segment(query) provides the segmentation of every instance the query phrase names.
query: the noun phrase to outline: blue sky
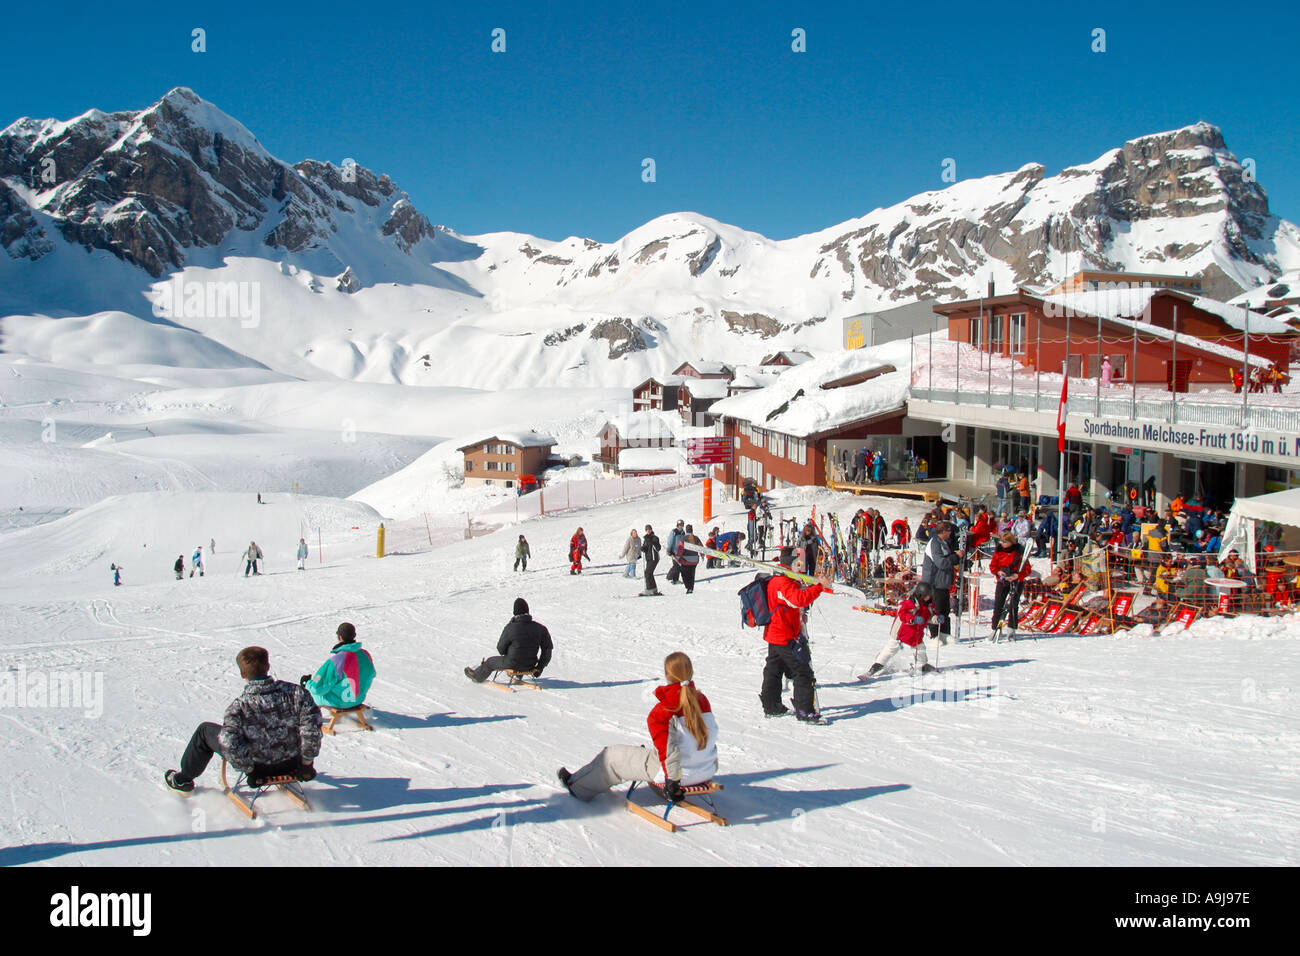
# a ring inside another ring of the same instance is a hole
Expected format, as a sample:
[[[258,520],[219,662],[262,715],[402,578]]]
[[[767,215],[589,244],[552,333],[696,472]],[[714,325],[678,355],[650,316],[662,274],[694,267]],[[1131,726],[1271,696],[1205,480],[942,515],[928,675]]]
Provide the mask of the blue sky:
[[[310,4],[136,4],[129,15],[112,3],[58,8],[19,3],[7,12],[6,82],[0,92],[0,125],[22,116],[68,118],[91,108],[142,109],[175,85],[188,86],[242,122],[280,159],[355,160],[392,178],[430,219],[466,233],[511,230],[557,239],[573,234],[609,241],[659,214],[689,209],[778,239],[814,231],[943,184],[940,164],[950,156],[963,180],[1042,161],[1050,172],[1092,159],[1129,138],[1205,120],[1220,126],[1233,153],[1253,159],[1275,215],[1300,221],[1300,165],[1294,97],[1300,14],[1284,3],[1136,8],[1118,3],[1003,5],[937,3],[845,4],[748,3],[393,4],[320,1]],[[207,52],[191,52],[191,29],[206,29]],[[491,53],[491,31],[506,30],[506,53]],[[791,32],[805,30],[807,53],[793,53]],[[642,160],[655,159],[656,182],[642,182]],[[1105,29],[1106,53],[1091,52],[1096,28]]]

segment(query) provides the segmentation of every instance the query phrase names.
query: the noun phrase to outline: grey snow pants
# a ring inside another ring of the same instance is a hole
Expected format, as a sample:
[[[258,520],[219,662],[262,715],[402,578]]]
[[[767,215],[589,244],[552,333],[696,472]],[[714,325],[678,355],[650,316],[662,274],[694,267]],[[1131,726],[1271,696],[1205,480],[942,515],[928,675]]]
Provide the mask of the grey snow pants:
[[[661,770],[657,752],[654,748],[623,745],[605,747],[593,760],[571,775],[570,788],[573,795],[584,801],[589,801],[620,783],[631,781],[653,781]]]

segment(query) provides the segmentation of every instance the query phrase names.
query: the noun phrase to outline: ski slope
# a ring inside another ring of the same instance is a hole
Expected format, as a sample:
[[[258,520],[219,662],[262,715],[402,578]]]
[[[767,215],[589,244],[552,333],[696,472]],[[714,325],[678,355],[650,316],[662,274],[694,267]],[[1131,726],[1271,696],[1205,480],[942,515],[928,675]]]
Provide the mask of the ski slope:
[[[373,558],[374,512],[360,503],[276,495],[260,508],[245,495],[170,493],[122,499],[0,537],[0,675],[38,685],[56,671],[102,680],[102,697],[74,707],[1,706],[0,863],[42,865],[912,865],[1294,865],[1300,856],[1299,718],[1300,621],[1242,619],[1158,635],[963,643],[940,651],[941,674],[920,679],[898,669],[869,684],[856,682],[885,641],[890,619],[854,612],[852,595],[824,596],[814,606],[809,623],[826,727],[763,719],[756,697],[766,647],[756,631],[740,629],[736,591],[751,575],[744,569],[701,570],[693,596],[660,582],[666,597],[641,600],[615,558],[629,530],[652,523],[663,536],[677,518],[697,518],[700,492],[695,488],[581,512],[555,515],[418,553]],[[215,763],[187,799],[162,784],[198,721],[216,720],[241,687],[233,656],[249,643],[269,648],[274,676],[293,681],[320,665],[339,621],[351,620],[376,663],[373,734],[346,727],[324,741],[307,813],[276,794],[262,798],[258,821],[247,821],[219,791]],[[685,831],[670,835],[626,812],[616,794],[583,805],[558,787],[556,767],[578,768],[606,744],[649,743],[645,720],[666,653],[687,651],[718,720],[724,828],[683,816]],[[105,559],[60,573],[50,569],[84,542],[171,533],[191,546],[224,521],[216,563],[203,580],[138,576],[128,560],[125,586],[114,589]],[[468,682],[461,670],[491,652],[517,595],[553,633],[557,650],[540,692],[505,693]],[[249,579],[227,564],[223,540],[250,536],[268,544],[269,574]],[[327,532],[324,563],[313,548],[308,572],[292,570],[293,523],[308,511]],[[797,489],[776,498],[795,515],[835,507],[844,519],[868,501]],[[595,562],[580,577],[567,574],[566,541],[581,524]],[[535,556],[526,574],[512,573],[513,543],[524,532]],[[879,498],[885,518],[919,516],[919,505]],[[743,528],[739,506],[724,505],[716,524]],[[153,507],[156,525],[134,518]]]

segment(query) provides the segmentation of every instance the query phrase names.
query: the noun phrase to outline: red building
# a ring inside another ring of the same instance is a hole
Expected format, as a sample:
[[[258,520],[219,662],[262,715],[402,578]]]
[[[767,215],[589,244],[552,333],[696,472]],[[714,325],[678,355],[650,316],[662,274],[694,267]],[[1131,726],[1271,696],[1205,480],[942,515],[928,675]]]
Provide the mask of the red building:
[[[1150,384],[1177,382],[1178,392],[1193,387],[1227,387],[1246,361],[1246,325],[1251,326],[1248,347],[1251,366],[1288,366],[1295,332],[1274,319],[1212,300],[1162,288],[1130,287],[1050,295],[1034,294],[1022,289],[1006,295],[934,305],[935,311],[948,317],[948,338],[1044,371],[1059,372],[1068,356],[1070,376],[1097,377],[1104,359],[1110,358],[1112,382]]]
[[[683,380],[680,375],[659,377],[651,377],[633,388],[633,412],[656,410],[676,410],[678,397],[678,388]]]

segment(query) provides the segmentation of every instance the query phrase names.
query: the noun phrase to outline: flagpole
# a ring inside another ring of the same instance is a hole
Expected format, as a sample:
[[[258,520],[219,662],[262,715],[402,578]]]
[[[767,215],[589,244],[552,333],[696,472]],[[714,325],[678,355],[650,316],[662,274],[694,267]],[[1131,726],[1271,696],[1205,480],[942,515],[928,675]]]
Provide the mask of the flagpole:
[[[1063,381],[1058,413],[1058,448],[1060,455],[1058,475],[1058,528],[1056,553],[1058,562],[1062,560],[1063,546],[1065,489],[1066,485],[1065,462],[1065,426],[1068,402],[1068,357],[1062,364]]]

